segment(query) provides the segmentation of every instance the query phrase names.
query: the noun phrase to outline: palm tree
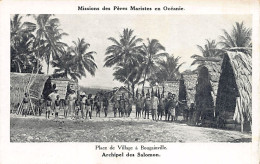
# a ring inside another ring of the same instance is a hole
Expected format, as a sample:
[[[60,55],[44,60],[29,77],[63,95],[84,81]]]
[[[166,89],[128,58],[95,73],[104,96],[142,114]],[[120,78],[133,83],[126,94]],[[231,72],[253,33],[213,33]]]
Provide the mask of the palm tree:
[[[140,38],[136,38],[138,37],[133,35],[134,30],[130,29],[127,28],[123,30],[123,34],[120,35],[119,41],[112,37],[111,37],[107,39],[113,42],[113,43],[114,44],[106,48],[106,55],[104,67],[111,67],[120,64],[124,63],[124,65],[128,65],[128,66],[137,64],[140,58],[142,58],[142,57],[139,52],[141,46],[137,44],[139,43],[143,40]]]
[[[52,61],[52,66],[57,68],[54,70],[53,77],[57,78],[61,77],[65,77],[66,78],[70,77],[74,80],[78,80],[81,76],[80,74],[76,72],[76,63],[73,62],[73,57],[70,52],[66,51],[66,53],[65,51],[61,57],[57,59]]]
[[[65,47],[67,45],[63,43],[60,40],[63,36],[68,34],[62,32],[62,30],[58,28],[60,24],[58,18],[51,18],[54,16],[51,14],[41,14],[37,15],[32,15],[36,22],[36,24],[30,22],[26,22],[29,27],[36,30],[36,40],[34,45],[36,53],[37,58],[39,58],[39,62],[44,58],[47,64],[47,75],[49,71],[50,58],[56,59],[62,55],[61,53],[64,49],[64,45]],[[40,51],[40,47],[44,48],[44,50]],[[43,52],[43,53],[40,54],[40,52]]]
[[[233,26],[232,30],[229,34],[226,30],[223,30],[224,34],[223,36],[220,36],[221,42],[220,42],[224,47],[225,48],[237,48],[248,47],[252,47],[251,37],[252,35],[252,29],[250,28],[245,27],[243,22],[239,23],[240,22],[236,22],[235,26]]]
[[[179,68],[185,63],[179,63],[180,58],[179,56],[175,58],[174,55],[170,56],[171,55],[167,55],[166,60],[162,60],[158,62],[158,66],[159,70],[152,76],[150,77],[152,78],[148,80],[150,80],[152,84],[158,83],[160,84],[164,82],[165,81],[173,81],[179,79],[180,75]]]
[[[161,51],[165,51],[165,47],[160,44],[158,40],[154,39],[150,40],[148,37],[148,43],[147,45],[143,44],[141,51],[141,54],[145,57],[143,65],[144,64],[145,65],[144,69],[144,73],[143,88],[147,77],[148,74],[148,76],[152,74],[152,72],[157,72],[158,68],[157,66],[159,62],[160,62],[162,57],[166,57],[167,55],[167,53]]]
[[[73,56],[72,61],[75,65],[76,67],[74,68],[75,70],[80,76],[79,79],[82,76],[86,77],[86,75],[85,70],[87,70],[93,77],[95,74],[95,72],[97,68],[97,66],[94,59],[93,54],[97,54],[96,53],[95,51],[91,51],[87,52],[87,51],[90,46],[90,44],[85,42],[85,40],[83,37],[81,40],[79,37],[77,42],[73,41],[74,46],[70,48],[70,52]]]
[[[135,94],[135,87],[139,82],[142,76],[142,71],[140,71],[142,65],[137,65],[129,67],[127,67],[123,65],[115,67],[115,72],[113,73],[114,79],[126,84],[129,86],[131,86],[133,97]],[[129,87],[128,88],[129,90]]]
[[[21,21],[23,17],[18,14],[14,15],[10,22],[10,28],[11,34],[10,32],[10,37],[11,43],[10,41],[11,49],[11,71],[20,72],[24,72],[25,68],[32,64],[32,50],[31,48],[33,43],[35,39],[34,35],[31,32],[34,30],[30,28],[29,29],[26,23],[22,23]]]
[[[207,44],[204,45],[204,49],[202,46],[198,45],[197,46],[199,50],[200,50],[202,55],[197,55],[195,54],[190,57],[194,59],[195,59],[191,65],[193,65],[197,64],[201,65],[205,64],[205,61],[218,61],[223,57],[222,52],[218,49],[217,48],[218,43],[214,40],[209,41],[211,40],[206,39]]]

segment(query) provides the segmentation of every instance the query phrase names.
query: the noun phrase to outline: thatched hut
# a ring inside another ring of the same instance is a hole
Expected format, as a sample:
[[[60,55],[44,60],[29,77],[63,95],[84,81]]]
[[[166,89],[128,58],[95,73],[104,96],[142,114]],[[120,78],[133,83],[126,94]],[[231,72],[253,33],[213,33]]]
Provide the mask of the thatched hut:
[[[26,87],[28,84],[30,80],[31,74],[25,73],[11,73],[10,76],[10,102],[11,107],[13,107],[20,103],[21,103],[22,100],[26,91]],[[29,89],[31,97],[32,102],[35,102],[41,95],[44,89],[45,83],[45,81],[50,77],[43,74],[38,74],[35,78],[34,82],[33,83]]]
[[[215,108],[219,79],[221,71],[221,66],[222,60],[218,61],[214,61],[214,62],[210,61],[206,61],[203,65],[199,67],[198,71],[198,75],[196,89],[195,99],[196,109],[199,114],[197,115],[201,117],[202,124],[206,125],[207,126],[211,126],[214,124],[215,112]]]
[[[217,111],[220,116],[224,117],[226,123],[233,123],[228,121],[232,118],[236,123],[241,123],[241,131],[243,131],[244,122],[248,122],[251,123],[252,119],[252,58],[250,53],[237,52],[231,51],[227,51],[224,56],[223,63],[221,68],[222,72],[220,76],[218,91],[217,97],[216,108]]]
[[[17,107],[17,104],[21,103],[22,100],[26,91],[26,87],[28,86],[29,81],[33,82],[29,89],[30,97],[33,104],[35,104],[42,94],[46,97],[50,93],[52,92],[52,87],[55,83],[56,88],[58,91],[58,93],[61,97],[61,99],[64,99],[67,92],[67,90],[68,86],[73,89],[77,91],[78,87],[77,83],[73,81],[68,79],[56,78],[55,79],[48,76],[44,74],[36,74],[38,75],[32,74],[34,75],[27,73],[15,73],[11,72],[10,75],[10,102],[11,108]]]
[[[185,87],[186,91],[186,98],[187,104],[190,108],[191,103],[195,103],[195,99],[196,89],[198,74],[196,73],[192,73],[190,74],[184,74],[182,75],[183,77]]]
[[[114,97],[116,97],[117,99],[121,98],[119,97],[122,96],[123,93],[125,96],[125,97],[129,97],[127,96],[132,95],[132,92],[125,87],[126,86],[122,86],[118,88],[114,88],[113,92],[114,92],[113,98]]]

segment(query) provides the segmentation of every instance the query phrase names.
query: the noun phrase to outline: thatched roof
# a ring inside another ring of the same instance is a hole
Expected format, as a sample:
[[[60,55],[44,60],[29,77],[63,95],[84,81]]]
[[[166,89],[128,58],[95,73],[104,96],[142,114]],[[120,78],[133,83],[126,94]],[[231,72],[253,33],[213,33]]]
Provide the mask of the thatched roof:
[[[186,89],[186,96],[187,104],[189,107],[191,103],[195,103],[195,99],[196,89],[197,80],[198,76],[197,73],[192,73],[194,74],[183,74],[183,78]]]
[[[30,79],[31,74],[27,73],[10,73],[10,100],[11,104],[15,104],[20,103],[24,95],[26,87],[27,86]],[[32,97],[33,98],[39,98],[41,95],[44,88],[44,85],[49,76],[42,74],[38,74],[35,79],[33,83],[30,88],[30,94]],[[32,99],[33,102],[36,99]]]
[[[222,61],[216,62],[209,61],[205,61],[205,63],[204,67],[206,67],[208,69],[210,81],[212,89],[212,97],[214,102],[214,106],[216,104],[216,100],[218,87],[220,75],[221,73],[221,69]]]
[[[252,58],[250,54],[249,53],[237,52],[228,51],[227,54],[224,59],[225,61],[228,57],[234,73],[237,87],[239,94],[239,96],[236,101],[236,106],[235,110],[234,119],[238,122],[239,122],[245,118],[250,121],[252,117]]]

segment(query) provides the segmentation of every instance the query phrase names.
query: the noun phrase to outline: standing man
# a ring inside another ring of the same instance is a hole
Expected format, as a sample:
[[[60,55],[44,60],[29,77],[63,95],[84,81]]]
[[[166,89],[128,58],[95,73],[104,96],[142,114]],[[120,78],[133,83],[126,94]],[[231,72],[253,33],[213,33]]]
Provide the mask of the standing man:
[[[153,94],[155,93],[152,93],[151,104],[152,119],[152,120],[156,120],[157,122],[157,112],[159,103],[159,99]]]
[[[151,107],[151,99],[149,93],[146,94],[145,105],[145,112],[144,119],[146,119],[146,115],[147,115],[147,119],[149,119],[149,114]]]
[[[52,102],[51,98],[48,96],[46,103],[46,119],[49,119],[51,110]]]
[[[25,92],[23,100],[23,104],[22,109],[23,107],[22,112],[22,116],[25,116],[25,118],[28,112],[29,102],[28,94],[26,93]]]
[[[75,115],[75,105],[76,95],[74,90],[72,90],[72,92],[68,95],[69,107],[69,111],[68,111],[70,116],[71,116],[72,119]]]
[[[40,117],[42,113],[44,108],[44,101],[43,96],[42,94],[38,101],[38,111]]]
[[[162,120],[163,111],[165,110],[165,99],[163,94],[161,94],[161,96],[159,98],[158,113],[158,121],[160,117],[160,120]]]
[[[109,102],[107,94],[105,94],[103,100],[103,105],[105,116],[106,118],[107,116],[108,108]]]
[[[168,95],[166,99],[165,100],[165,121],[167,121],[168,120],[169,122],[169,102],[171,99],[171,95],[172,97],[171,92],[168,92]]]
[[[114,117],[116,117],[117,111],[119,111],[119,103],[120,105],[119,100],[118,101],[116,96],[114,96],[113,100],[114,98],[114,104],[113,109],[114,113]],[[120,114],[119,112],[119,116],[120,118]]]
[[[69,102],[68,97],[66,97],[64,103],[64,118],[67,118],[68,114]]]
[[[101,106],[101,101],[99,96],[97,96],[96,99],[96,118],[98,114],[100,118],[100,112],[101,108],[100,110]]]
[[[55,112],[55,102],[57,98],[58,92],[57,88],[56,90],[56,85],[54,85],[55,87],[54,92],[50,93],[49,96],[50,97],[52,101],[52,105],[51,108],[53,113],[52,114]]]
[[[124,115],[126,105],[125,102],[124,94],[123,92],[121,97],[120,95],[120,105],[121,117],[125,116]]]
[[[141,113],[142,107],[145,106],[141,103],[144,102],[142,100],[142,96],[139,96],[139,94],[135,95],[137,96],[136,105],[136,118],[140,119],[138,118],[141,117]]]
[[[86,109],[86,98],[87,100],[85,92],[82,92],[81,95],[80,105],[81,115],[82,119],[84,119],[84,112]]]
[[[54,106],[55,119],[59,118],[58,117],[58,113],[60,109],[60,100],[59,95],[57,95]]]
[[[129,93],[129,98],[130,96],[129,101],[129,105],[128,112],[128,116],[129,118],[132,111],[133,107],[135,103],[134,102],[133,95],[130,95]]]
[[[90,94],[89,94],[87,99],[85,101],[86,108],[86,112],[85,119],[87,119],[88,114],[90,118],[91,119],[93,102],[92,97],[91,99],[92,95]]]

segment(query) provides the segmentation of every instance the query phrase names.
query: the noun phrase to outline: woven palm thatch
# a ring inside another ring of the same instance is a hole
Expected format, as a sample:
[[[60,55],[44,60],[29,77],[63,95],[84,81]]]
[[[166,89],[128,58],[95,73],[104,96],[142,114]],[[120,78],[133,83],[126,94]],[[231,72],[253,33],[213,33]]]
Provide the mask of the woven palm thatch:
[[[70,88],[71,89],[75,91],[78,91],[79,90],[78,85],[79,84],[74,81],[67,78],[54,78],[52,79],[51,80],[51,84],[54,85],[55,83],[56,87],[57,91],[58,90],[57,94],[58,93],[60,97],[60,99],[65,99],[65,98],[67,94],[67,88],[68,84]]]
[[[10,98],[11,106],[14,106],[21,102],[24,96],[24,94],[26,91],[26,87],[28,84],[30,80],[31,74],[25,73],[11,73],[10,76]],[[33,103],[37,100],[36,99],[40,97],[44,88],[45,83],[49,76],[44,75],[42,74],[38,74],[32,84],[30,88],[29,88],[31,99]]]
[[[229,93],[233,95],[227,95],[230,96],[234,95],[235,97],[235,109],[233,119],[237,122],[251,121],[252,115],[252,58],[250,52],[241,52],[227,51],[225,54],[222,67],[222,71],[221,78],[230,78],[224,75],[224,73],[228,71],[231,71],[233,75],[233,81],[231,78],[228,82],[219,84],[222,85],[227,85],[226,88],[227,87],[231,86],[236,90],[236,94],[229,92]],[[226,107],[221,104],[221,101],[219,101],[219,105],[220,103],[224,108]],[[227,70],[230,68],[232,70]],[[221,87],[225,87],[225,86],[219,86]],[[221,91],[221,88],[218,89]]]
[[[195,99],[196,89],[197,80],[198,76],[197,73],[192,73],[194,74],[183,74],[184,83],[186,88],[186,96],[187,104],[190,108],[190,104],[192,103],[195,103]]]
[[[221,75],[221,70],[222,60],[218,62],[205,61],[205,65],[202,65],[208,69],[209,76],[209,80],[212,88],[212,95],[211,93],[213,100],[215,106],[216,104],[217,92],[219,83],[220,73]]]

